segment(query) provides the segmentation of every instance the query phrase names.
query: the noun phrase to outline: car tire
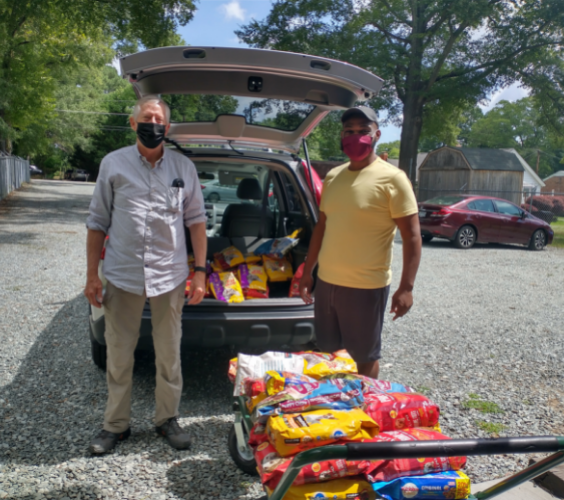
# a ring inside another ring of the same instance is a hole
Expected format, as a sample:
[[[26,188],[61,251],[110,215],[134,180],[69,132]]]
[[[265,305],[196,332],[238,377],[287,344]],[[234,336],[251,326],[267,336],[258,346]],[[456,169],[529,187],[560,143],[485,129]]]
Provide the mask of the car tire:
[[[96,366],[105,371],[107,364],[107,350],[106,346],[101,344],[95,339],[91,329],[90,335],[92,360]],[[90,325],[90,329],[92,328]]]
[[[427,234],[423,235],[422,234],[422,239],[423,243],[427,243],[433,240],[433,235]]]
[[[220,201],[220,197],[218,193],[211,193],[208,197],[208,201],[211,203],[216,203]]]
[[[454,241],[455,246],[460,249],[468,249],[473,247],[476,241],[477,237],[476,231],[473,227],[469,225],[465,225],[460,228],[456,234]]]
[[[256,467],[256,461],[252,458],[252,454],[248,457],[243,456],[238,448],[237,443],[237,439],[234,425],[232,425],[229,433],[228,440],[228,448],[231,456],[233,460],[236,464],[239,469],[246,473],[250,475],[257,476],[258,474]]]
[[[530,250],[538,251],[542,250],[546,247],[546,243],[547,239],[545,231],[541,229],[537,229],[533,234],[530,241],[529,246]]]

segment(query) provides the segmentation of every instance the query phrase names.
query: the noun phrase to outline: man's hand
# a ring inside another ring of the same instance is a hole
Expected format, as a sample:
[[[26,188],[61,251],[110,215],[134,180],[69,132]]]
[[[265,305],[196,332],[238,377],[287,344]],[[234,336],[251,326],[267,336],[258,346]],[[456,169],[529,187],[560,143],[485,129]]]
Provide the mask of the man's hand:
[[[313,285],[313,277],[309,274],[304,273],[300,281],[299,286],[300,295],[306,304],[312,304],[313,300],[311,296]]]
[[[191,282],[190,287],[188,298],[188,305],[195,305],[199,304],[203,300],[205,293],[205,289],[206,287],[205,282],[206,278],[204,273],[200,272],[196,272]]]
[[[103,299],[103,287],[102,282],[98,276],[94,274],[94,276],[88,278],[84,291],[84,295],[92,306],[97,308],[101,308]]]
[[[394,321],[399,318],[405,316],[411,308],[413,304],[413,298],[412,291],[399,288],[393,295],[390,313],[395,314],[393,318]]]

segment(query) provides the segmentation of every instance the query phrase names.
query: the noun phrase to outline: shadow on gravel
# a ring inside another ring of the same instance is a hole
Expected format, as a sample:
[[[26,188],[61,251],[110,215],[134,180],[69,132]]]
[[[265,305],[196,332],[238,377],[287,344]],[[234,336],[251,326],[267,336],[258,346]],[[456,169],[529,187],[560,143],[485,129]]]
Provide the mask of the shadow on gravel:
[[[76,189],[76,185],[53,181],[34,181],[30,184],[20,189],[18,193],[31,193],[43,196],[19,196],[11,198],[10,206],[0,208],[0,213],[9,214],[9,216],[0,218],[0,226],[17,224],[25,225],[44,224],[46,219],[51,223],[63,224],[71,222],[85,223],[88,213],[88,209],[92,193],[80,194],[64,191],[65,187]]]
[[[84,500],[89,499],[96,499],[100,492],[98,488],[94,487],[90,484],[82,486],[80,485],[71,485],[63,489],[63,488],[57,490],[51,489],[42,494],[41,499],[47,498],[51,499],[60,498],[64,499],[65,498],[73,499],[80,498]],[[25,494],[14,496],[10,496],[9,500],[37,500],[38,496],[35,492],[30,494]],[[68,478],[72,480],[72,475]]]
[[[18,463],[29,465],[53,465],[79,457],[91,458],[87,450],[91,437],[101,429],[107,394],[105,373],[95,366],[91,359],[88,325],[88,306],[85,298],[80,295],[63,305],[34,343],[11,382],[0,389],[0,462]],[[184,391],[180,409],[180,417],[214,417],[231,413],[231,395],[232,387],[227,378],[228,361],[232,355],[228,349],[183,352],[182,358],[184,382]],[[121,455],[140,452],[147,447],[159,446],[165,449],[169,446],[155,434],[152,419],[154,411],[155,368],[153,353],[143,352],[136,356],[132,402],[132,438],[117,446],[115,452]],[[229,425],[217,421],[217,432],[225,435],[226,442]],[[196,449],[203,452],[207,443],[197,443]],[[226,445],[222,447],[223,454],[227,454]]]

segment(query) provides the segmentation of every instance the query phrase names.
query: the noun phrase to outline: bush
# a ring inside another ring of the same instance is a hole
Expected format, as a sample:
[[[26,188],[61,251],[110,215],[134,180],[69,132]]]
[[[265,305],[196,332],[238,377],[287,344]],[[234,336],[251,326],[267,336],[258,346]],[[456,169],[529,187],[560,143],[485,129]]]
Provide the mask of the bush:
[[[540,195],[536,196],[532,196],[526,199],[525,202],[527,204],[531,204],[535,207],[540,210],[551,211],[552,207],[552,200],[547,196]]]

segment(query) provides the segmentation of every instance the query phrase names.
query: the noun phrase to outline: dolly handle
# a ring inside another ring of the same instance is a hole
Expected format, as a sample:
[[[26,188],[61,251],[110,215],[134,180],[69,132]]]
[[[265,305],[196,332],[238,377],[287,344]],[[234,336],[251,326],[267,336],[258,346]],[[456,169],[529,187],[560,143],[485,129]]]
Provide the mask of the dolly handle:
[[[440,440],[430,441],[396,442],[361,443],[353,442],[346,444],[348,460],[386,460],[428,457],[448,457],[482,455],[489,455],[535,453],[552,453],[564,450],[564,438],[551,436],[541,436],[539,437],[513,437],[507,438],[485,439]]]

